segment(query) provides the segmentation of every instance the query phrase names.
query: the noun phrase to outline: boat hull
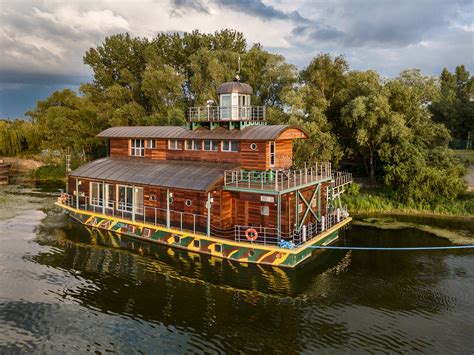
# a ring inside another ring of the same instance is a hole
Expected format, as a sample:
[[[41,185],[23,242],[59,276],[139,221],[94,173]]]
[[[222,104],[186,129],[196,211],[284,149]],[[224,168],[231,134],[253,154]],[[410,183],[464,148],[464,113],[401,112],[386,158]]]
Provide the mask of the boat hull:
[[[236,242],[232,240],[210,237],[200,234],[172,229],[145,223],[135,222],[93,212],[80,210],[56,202],[59,207],[67,211],[70,217],[74,220],[87,226],[129,236],[137,239],[160,244],[170,247],[181,249],[231,260],[241,263],[252,263],[275,266],[293,268],[301,264],[312,255],[315,250],[314,246],[329,244],[337,240],[339,229],[351,222],[351,217],[346,219],[322,233],[317,237],[294,249],[287,249],[274,246],[248,242]]]

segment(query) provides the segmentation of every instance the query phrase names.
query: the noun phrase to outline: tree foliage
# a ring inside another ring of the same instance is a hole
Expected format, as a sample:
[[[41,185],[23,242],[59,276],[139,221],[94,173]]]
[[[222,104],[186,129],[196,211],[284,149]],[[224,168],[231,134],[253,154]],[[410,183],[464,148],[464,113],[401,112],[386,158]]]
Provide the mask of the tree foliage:
[[[267,118],[271,124],[299,124],[308,134],[309,138],[295,143],[294,160],[296,165],[326,161],[363,173],[387,186],[399,201],[414,202],[439,198],[453,198],[463,191],[465,170],[447,149],[452,136],[465,137],[473,128],[473,79],[463,66],[458,66],[453,74],[444,69],[439,79],[423,76],[418,69],[405,70],[395,78],[383,80],[376,71],[351,71],[345,57],[319,54],[300,72],[282,56],[265,51],[259,43],[248,46],[243,34],[229,29],[209,34],[194,31],[190,33],[162,33],[151,39],[131,37],[128,33],[107,37],[102,44],[85,52],[84,61],[93,71],[93,81],[82,85],[79,95],[69,90],[60,91],[41,101],[28,114],[32,119],[30,125],[0,122],[0,153],[14,154],[24,149],[47,149],[63,151],[69,147],[90,156],[102,144],[93,137],[109,126],[128,125],[183,125],[188,107],[205,104],[209,98],[217,102],[216,90],[218,85],[233,78],[240,57],[242,80],[254,88],[253,104],[267,106]]]

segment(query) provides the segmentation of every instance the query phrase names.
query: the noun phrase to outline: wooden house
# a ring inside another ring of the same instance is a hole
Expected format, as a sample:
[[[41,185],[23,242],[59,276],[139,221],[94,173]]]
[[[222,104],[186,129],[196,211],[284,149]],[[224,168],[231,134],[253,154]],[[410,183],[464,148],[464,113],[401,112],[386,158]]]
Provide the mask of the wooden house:
[[[187,126],[174,126],[112,127],[100,133],[98,137],[107,141],[107,157],[90,162],[71,172],[68,177],[68,189],[59,203],[81,222],[104,228],[152,239],[154,233],[169,233],[161,242],[171,240],[171,246],[183,247],[181,239],[191,235],[192,243],[185,244],[184,248],[232,259],[224,250],[229,244],[233,252],[252,249],[254,255],[243,257],[246,261],[273,264],[282,250],[302,248],[306,243],[325,242],[334,237],[334,232],[349,220],[345,210],[334,207],[334,202],[352,178],[349,174],[333,174],[330,163],[321,163],[296,167],[293,163],[293,144],[295,140],[308,138],[307,133],[299,127],[287,125],[267,125],[265,107],[251,105],[252,87],[237,80],[218,86],[219,106],[190,107]],[[276,252],[271,262],[259,259],[255,247]],[[301,258],[288,259],[288,266],[293,266],[308,257],[308,250]],[[205,240],[216,241],[216,248],[201,247]],[[113,229],[119,219],[121,227]]]

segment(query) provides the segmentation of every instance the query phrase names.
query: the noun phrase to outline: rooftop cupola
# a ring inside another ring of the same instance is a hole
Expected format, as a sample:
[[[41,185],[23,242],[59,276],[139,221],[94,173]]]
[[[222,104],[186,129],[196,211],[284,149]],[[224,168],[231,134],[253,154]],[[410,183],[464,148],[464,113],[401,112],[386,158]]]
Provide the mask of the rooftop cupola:
[[[240,81],[239,73],[240,69],[240,59],[239,61],[239,69],[233,80],[219,85],[217,88],[217,94],[219,98],[218,106],[213,100],[208,100],[206,106],[196,107],[189,107],[188,120],[194,127],[196,123],[211,122],[210,127],[223,125],[220,123],[226,123],[229,128],[237,127],[238,122],[238,126],[243,127],[253,124],[266,124],[265,110],[265,106],[251,106],[251,98],[253,94],[253,90],[250,85]]]

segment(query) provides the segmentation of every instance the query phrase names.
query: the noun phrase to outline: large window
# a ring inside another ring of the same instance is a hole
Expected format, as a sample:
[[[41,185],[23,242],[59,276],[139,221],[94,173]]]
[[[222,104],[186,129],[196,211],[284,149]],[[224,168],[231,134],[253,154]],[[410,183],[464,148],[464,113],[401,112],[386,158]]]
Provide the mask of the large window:
[[[185,149],[188,150],[200,150],[201,148],[201,141],[197,140],[186,140],[185,145]]]
[[[226,141],[222,141],[222,151],[227,152],[238,152],[238,142],[225,140]]]
[[[155,147],[155,140],[153,139],[149,139],[147,140],[146,141],[146,148],[149,149],[155,149],[156,145]]]
[[[143,214],[143,205],[144,201],[143,196],[143,188],[139,187],[135,187],[135,192],[133,186],[117,185],[117,210],[127,212],[132,212],[135,206],[135,214]]]
[[[168,141],[168,148],[171,150],[181,150],[182,148],[182,141],[180,140],[173,139]]]
[[[275,142],[271,141],[273,142],[270,142],[269,158],[270,162],[270,166],[273,167],[275,164]]]
[[[220,95],[220,119],[224,120],[228,120],[232,118],[232,97],[229,93],[225,95]]]
[[[142,139],[132,139],[131,142],[131,156],[139,156],[143,157],[144,155],[144,140]]]
[[[217,151],[218,149],[218,143],[217,141],[209,140],[204,140],[204,150],[207,151]]]
[[[90,182],[90,204],[94,206],[102,206],[103,200],[103,187],[101,182]]]

